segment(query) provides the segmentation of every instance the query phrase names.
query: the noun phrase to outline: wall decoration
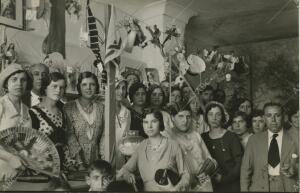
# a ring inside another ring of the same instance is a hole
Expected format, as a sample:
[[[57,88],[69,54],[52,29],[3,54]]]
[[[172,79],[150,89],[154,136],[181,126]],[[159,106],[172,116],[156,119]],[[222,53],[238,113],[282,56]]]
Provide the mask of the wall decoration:
[[[149,86],[154,85],[159,85],[159,77],[158,72],[156,68],[145,68],[146,73],[147,77],[147,82]]]
[[[21,29],[23,29],[24,25],[23,24],[23,1],[21,0],[0,0],[0,24],[6,25],[10,27]]]
[[[121,74],[125,79],[129,74],[136,74],[142,81],[142,75],[140,70],[129,67],[126,66],[125,69]]]

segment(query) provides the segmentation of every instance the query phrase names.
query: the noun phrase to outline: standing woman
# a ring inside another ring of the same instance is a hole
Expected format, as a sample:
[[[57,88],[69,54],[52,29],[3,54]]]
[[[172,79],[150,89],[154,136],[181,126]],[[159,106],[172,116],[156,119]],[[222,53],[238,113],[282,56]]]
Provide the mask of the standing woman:
[[[187,168],[183,159],[183,154],[178,143],[166,137],[162,136],[160,132],[164,130],[163,116],[160,111],[154,111],[156,110],[145,113],[143,120],[143,127],[145,132],[148,137],[141,143],[136,151],[128,161],[122,168],[118,174],[116,178],[123,178],[130,183],[135,183],[135,177],[134,172],[139,171],[139,172],[144,183],[144,191],[183,191],[188,189],[190,176]],[[175,185],[169,184],[165,186],[159,185],[155,180],[155,172],[160,169],[169,169],[179,174],[181,178],[179,182]]]
[[[0,132],[11,127],[21,126],[24,127],[31,127],[31,120],[29,114],[29,109],[21,100],[22,96],[26,91],[31,89],[32,83],[31,79],[22,67],[18,64],[11,64],[1,72],[0,77],[0,88],[5,90],[6,94],[0,98]],[[0,179],[3,179],[4,175],[7,179],[17,174],[15,169],[21,167],[21,163],[19,158],[3,150],[0,145]]]
[[[201,135],[202,133],[207,132],[209,131],[209,127],[205,121],[204,120],[203,111],[204,113],[204,107],[203,102],[202,104],[197,96],[191,96],[194,97],[190,100],[189,105],[191,112],[191,116],[192,122],[191,126],[193,130],[197,132]]]
[[[145,138],[147,137],[143,129],[142,121],[143,121],[144,112],[146,105],[146,86],[143,84],[139,82],[136,82],[131,85],[129,89],[129,96],[130,100],[132,103],[132,105],[130,109],[131,111],[131,121],[130,130],[135,130],[139,132],[139,135]]]
[[[122,138],[125,137],[127,131],[129,130],[131,121],[131,117],[130,112],[122,103],[126,100],[127,94],[127,87],[128,85],[126,79],[116,80],[116,118],[115,122],[116,134],[116,149],[117,147],[116,154],[116,158],[115,156],[116,162],[116,169],[119,170],[125,163],[125,157],[123,156],[118,148]]]
[[[32,121],[32,127],[38,130],[43,133],[50,138],[55,145],[58,151],[62,165],[64,158],[63,148],[66,143],[66,118],[64,113],[61,108],[62,104],[60,100],[63,96],[65,92],[66,84],[65,78],[62,73],[57,72],[53,72],[46,78],[44,80],[42,84],[41,91],[42,95],[44,95],[41,103],[32,107],[29,111]]]
[[[225,111],[224,106],[218,102],[213,101],[208,103],[206,107],[204,120],[205,119],[210,128],[210,131],[202,134],[202,137],[211,155],[217,162],[219,166],[219,172],[213,176],[212,183],[213,181],[213,187],[215,192],[240,192],[240,170],[243,153],[243,149],[239,139],[235,134],[223,128],[226,122]]]
[[[81,166],[80,169],[86,168],[91,163],[96,160],[100,158],[100,140],[103,132],[104,122],[104,108],[103,104],[95,100],[95,95],[99,93],[99,84],[96,75],[90,72],[84,72],[79,74],[77,88],[80,97],[73,101],[67,103],[64,107],[67,116],[68,124],[68,145],[71,159],[75,159],[77,163],[74,165]]]
[[[166,102],[166,98],[162,87],[157,85],[155,85],[151,87],[151,89],[147,92],[148,96],[147,96],[149,108],[150,107],[160,111],[162,113],[164,122],[164,126],[166,130],[168,130],[173,127],[173,124],[169,113],[163,110],[164,105],[165,107]]]

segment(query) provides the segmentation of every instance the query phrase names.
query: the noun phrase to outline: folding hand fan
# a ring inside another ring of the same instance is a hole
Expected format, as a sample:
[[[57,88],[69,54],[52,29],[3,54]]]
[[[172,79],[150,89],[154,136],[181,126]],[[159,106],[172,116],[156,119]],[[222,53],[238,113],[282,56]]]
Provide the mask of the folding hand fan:
[[[19,127],[15,127],[7,129],[0,131],[0,147],[6,151],[19,157],[26,168],[33,170],[51,177],[59,177],[60,171],[60,162],[59,155],[55,146],[51,140],[47,136],[40,132],[31,128]],[[19,175],[24,172],[18,172]],[[13,182],[9,182],[11,186]],[[14,177],[15,181],[17,177]]]

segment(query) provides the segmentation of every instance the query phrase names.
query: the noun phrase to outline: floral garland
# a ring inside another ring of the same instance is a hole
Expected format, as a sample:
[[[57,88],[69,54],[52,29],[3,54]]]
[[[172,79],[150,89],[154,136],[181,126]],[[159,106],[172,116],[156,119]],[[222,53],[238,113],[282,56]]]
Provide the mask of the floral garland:
[[[82,8],[80,4],[79,0],[66,0],[66,11],[67,11],[69,15],[76,15],[77,17],[78,20],[80,16],[80,12]]]

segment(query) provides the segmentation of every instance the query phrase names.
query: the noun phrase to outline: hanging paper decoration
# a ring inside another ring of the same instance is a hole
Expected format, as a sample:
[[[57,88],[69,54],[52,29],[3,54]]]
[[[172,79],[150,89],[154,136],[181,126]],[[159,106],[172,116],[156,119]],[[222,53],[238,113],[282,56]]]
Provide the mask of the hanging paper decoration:
[[[96,56],[96,60],[94,61],[94,65],[101,73],[103,70],[103,63],[100,52],[99,41],[99,37],[96,22],[96,20],[93,14],[89,5],[89,0],[87,1],[88,19],[88,24],[90,43],[90,47],[92,51],[95,55]]]
[[[177,77],[176,77],[174,85],[176,85],[180,87],[181,88],[182,87],[184,82],[184,78],[180,75]]]
[[[161,43],[159,37],[160,39],[161,32],[157,26],[158,25],[154,25],[153,28],[153,30],[150,26],[146,26],[146,28],[150,33],[152,37],[152,39],[150,41],[151,43],[159,48],[161,52],[161,54],[165,59],[166,55],[164,51],[164,47],[165,43],[173,37],[179,37],[180,35],[177,30],[175,25],[171,26],[173,27],[169,29],[164,33],[168,34],[163,43]],[[143,47],[145,47],[149,44],[146,42]]]
[[[79,19],[80,16],[81,6],[78,0],[66,0],[66,10],[69,15],[73,18],[76,17],[74,18]],[[73,19],[72,19],[73,21],[75,20]]]
[[[124,27],[127,28],[128,37],[127,38],[127,42],[125,47],[124,50],[130,53],[131,53],[134,46],[138,46],[142,47],[143,43],[146,39],[146,37],[143,32],[139,24],[137,19],[133,19],[131,18],[127,21],[125,21]]]
[[[184,75],[186,73],[190,66],[189,65],[185,57],[185,50],[183,47],[180,51],[178,48],[178,54],[177,52],[176,58],[177,58],[179,62],[179,66],[180,74]]]
[[[81,25],[79,38],[80,42],[80,47],[86,47],[88,44],[89,35],[88,32],[84,31],[82,26]]]
[[[179,31],[176,27],[175,25],[171,25],[173,26],[165,32],[167,35],[167,36],[163,42],[162,45],[166,45],[165,44],[169,39],[170,41],[172,37],[178,37],[180,36],[180,32]]]
[[[189,69],[192,73],[196,73],[199,74],[205,71],[206,67],[206,65],[203,59],[196,55],[191,54],[191,56],[190,54],[187,60],[189,64]]]

